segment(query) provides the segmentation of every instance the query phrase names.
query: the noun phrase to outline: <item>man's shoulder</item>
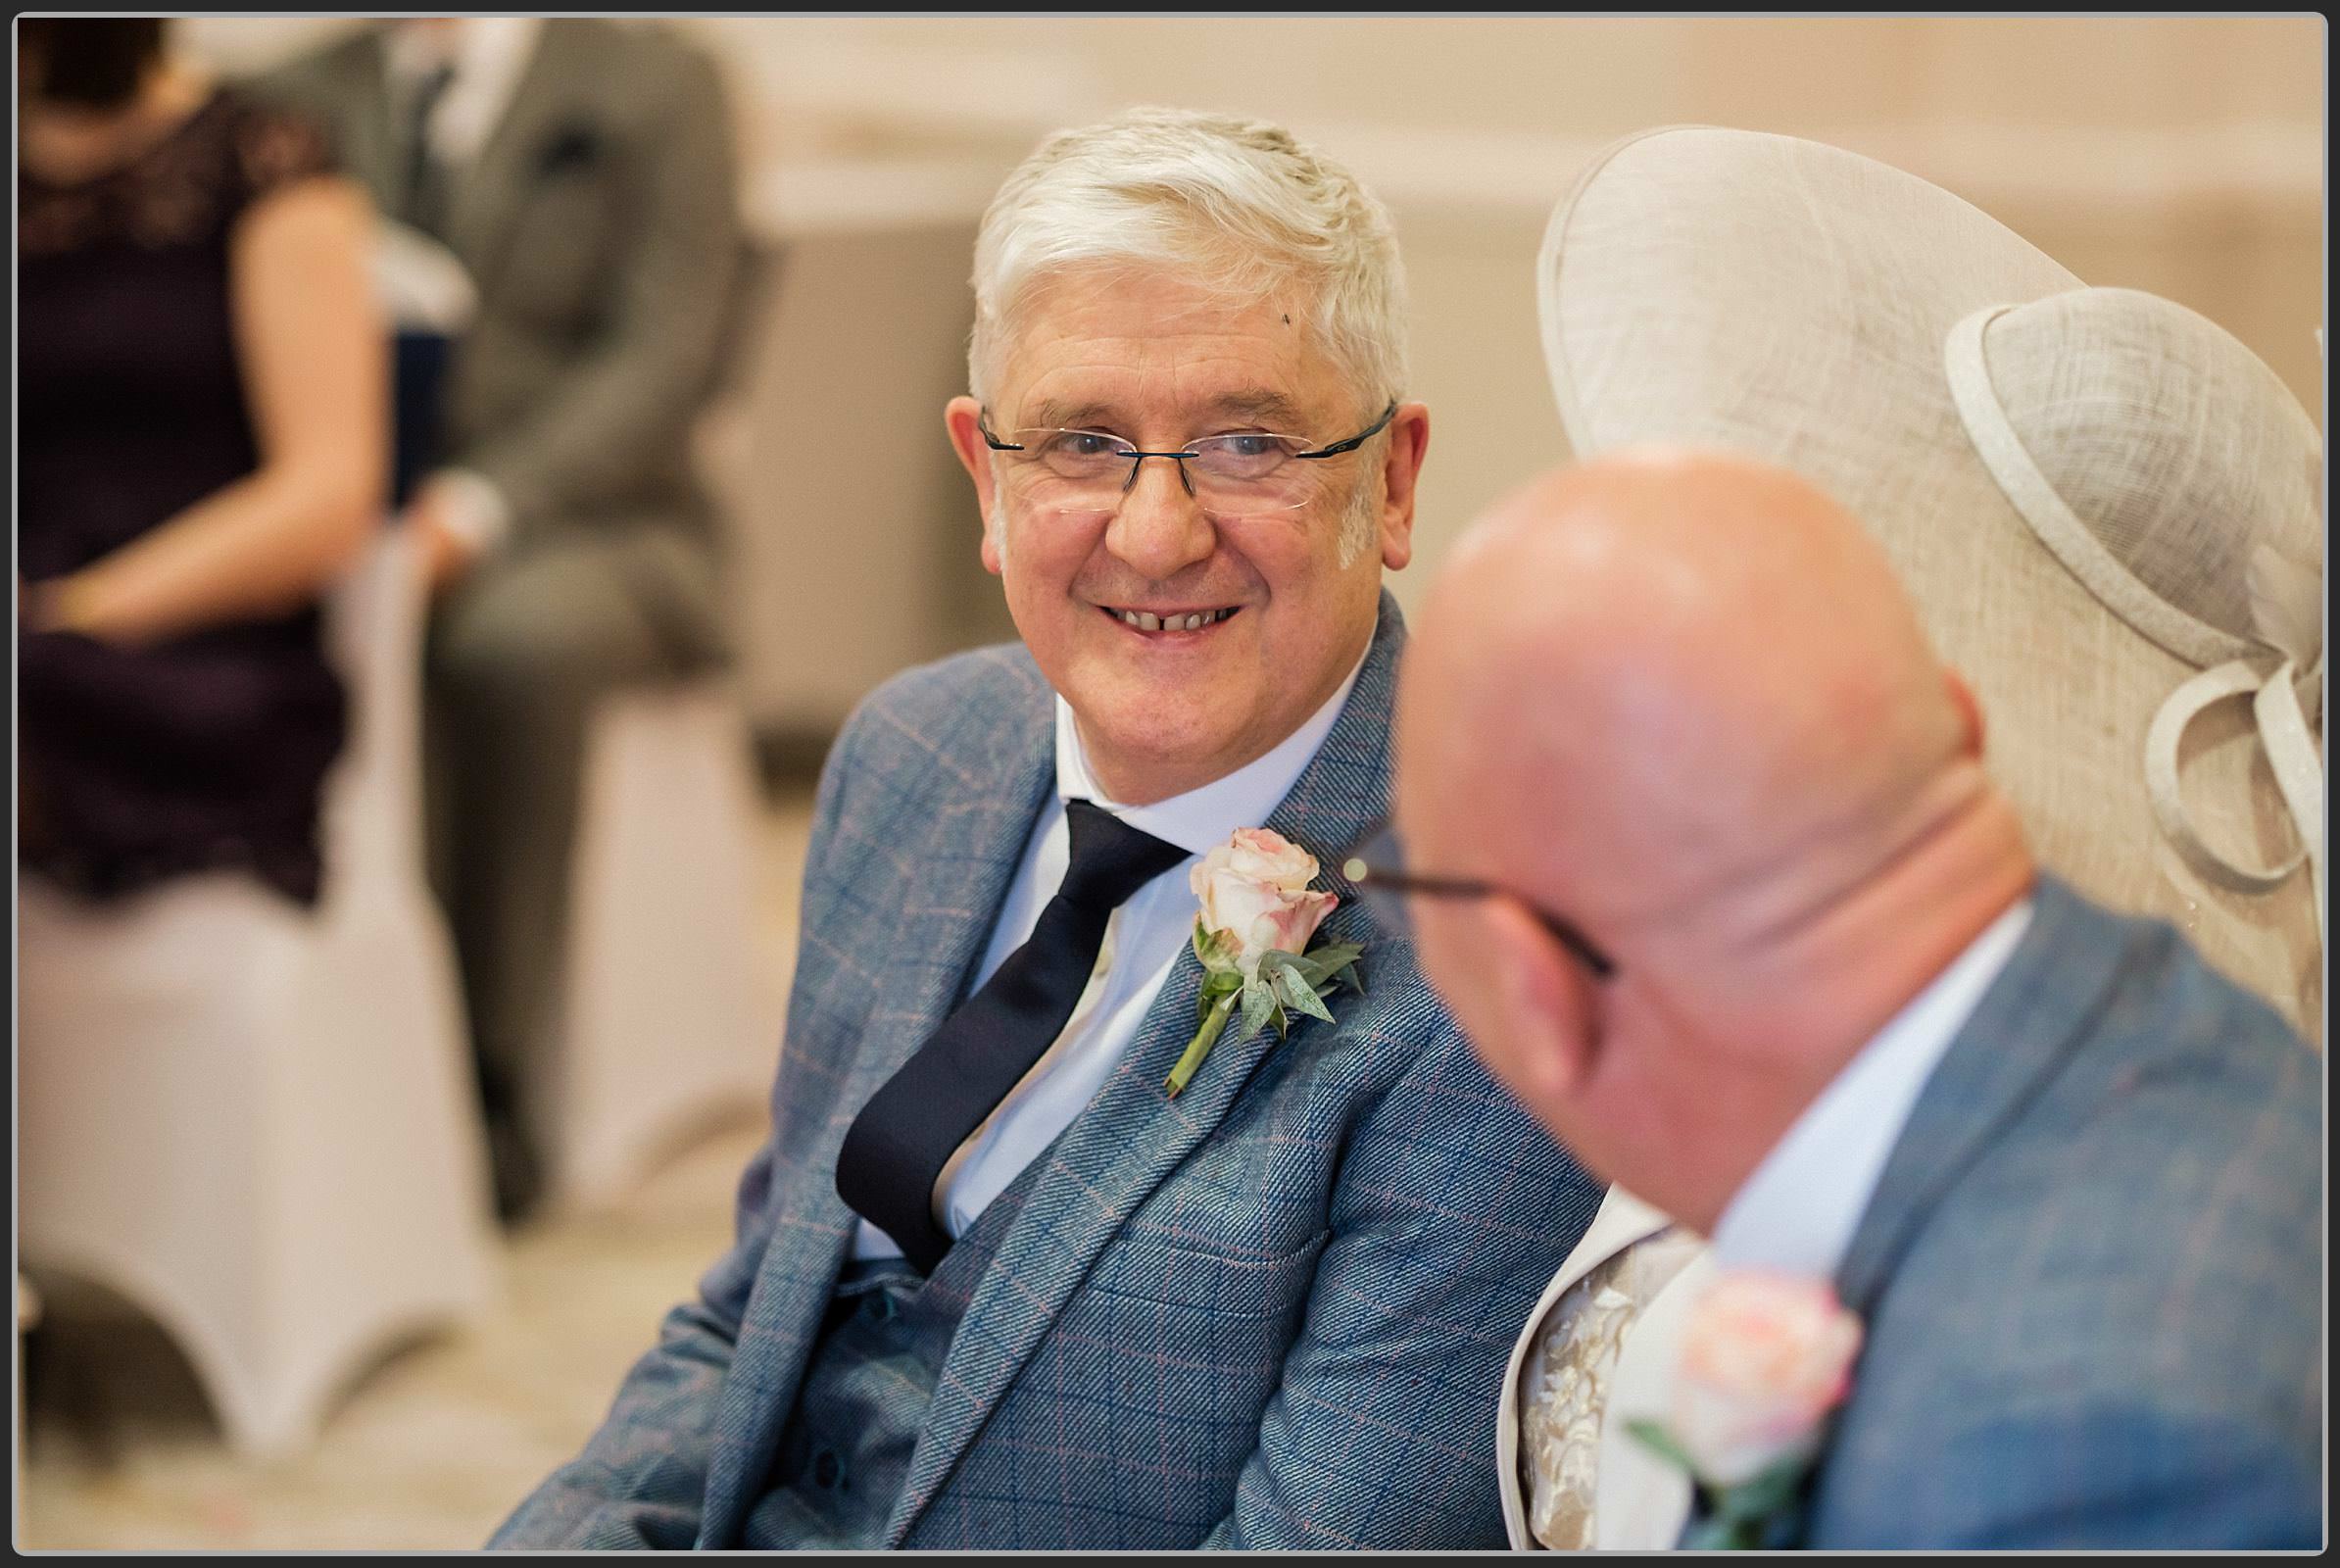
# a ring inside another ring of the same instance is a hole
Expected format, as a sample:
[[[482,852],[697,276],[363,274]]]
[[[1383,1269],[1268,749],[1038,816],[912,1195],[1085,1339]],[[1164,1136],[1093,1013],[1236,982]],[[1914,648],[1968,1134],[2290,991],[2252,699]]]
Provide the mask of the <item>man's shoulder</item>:
[[[626,84],[657,93],[681,82],[703,87],[719,79],[719,72],[710,54],[667,21],[572,17],[552,20],[546,25],[559,28],[566,51],[594,66],[618,73],[603,78],[611,86]]]
[[[922,735],[970,725],[992,729],[1004,717],[1048,717],[1052,693],[1029,653],[1020,642],[1008,642],[967,651],[898,672],[868,693],[849,720],[849,730],[884,726]]]
[[[2049,880],[2042,889],[2043,907],[2079,940],[2095,943],[2112,957],[2112,977],[2080,1024],[2067,1061],[2010,1137],[2054,1166],[2056,1190],[2167,1234],[2213,1222],[2268,1189],[2313,1192],[2320,1143],[2321,1059],[2272,1004],[2213,966],[2177,929],[2165,920],[2115,913]],[[2215,1167],[2232,1174],[2206,1188],[2199,1173]],[[2040,955],[2052,971],[2054,953]]]
[[[372,69],[379,56],[382,29],[378,24],[357,27],[266,68],[239,81],[238,85],[263,98],[309,107],[339,107],[338,96],[352,78]]]
[[[2307,1049],[2231,1063],[2218,1054],[2237,1040],[2203,1033],[2080,1071],[2052,1109],[2031,1115],[1979,1152],[1974,1165],[1917,1230],[1880,1301],[1880,1330],[1897,1321],[1961,1369],[1956,1376],[2119,1393],[2134,1366],[2156,1362],[2164,1385],[2225,1385],[2266,1348],[2265,1331],[2311,1326],[2321,1261],[2318,1208],[2321,1085]]]
[[[1021,643],[1002,643],[959,654],[897,673],[868,694],[850,715],[832,756],[832,765],[853,772],[937,762],[976,750],[990,752],[1026,743],[1052,718],[1052,691]]]
[[[2288,1509],[2316,1453],[2321,1261],[2317,1089],[2304,1046],[2290,1061],[2218,1063],[2216,1033],[2180,1024],[2160,1036],[2162,1048],[2101,1074],[2082,1072],[2071,1087],[2098,1103],[2032,1117],[1990,1146],[1918,1231],[1870,1311],[1861,1362],[1821,1494],[1822,1545],[2021,1545],[2142,1544],[2167,1528],[2217,1532],[2219,1512]],[[2150,1498],[2195,1492],[2204,1499],[2187,1520],[2159,1519]],[[2260,1478],[2236,1489],[2228,1472],[2245,1456]]]
[[[2215,967],[2174,925],[2159,917],[2124,914],[2099,905],[2052,875],[2042,874],[2033,893],[2041,941],[2024,944],[2033,983],[2049,986],[2073,957],[2084,954],[2108,970],[2108,983],[2087,1027],[2092,1049],[2156,1052],[2193,1052],[2219,1041],[2218,1060],[2234,1075],[2259,1080],[2281,1075],[2305,1045],[2275,1006]]]
[[[2241,1216],[2263,1203],[2301,1218],[2312,1208],[2320,1157],[2321,1060],[2271,1005],[2213,967],[2169,923],[2111,912],[2049,881],[2040,888],[2040,914],[2057,928],[2024,961],[2047,979],[2078,943],[2095,946],[2109,979],[2059,1045],[2039,1083],[1948,1195],[1929,1231],[1955,1225],[2009,1232],[2000,1243],[2033,1257],[2061,1256],[2088,1236],[2098,1269],[2184,1279],[2180,1253],[2248,1246],[2266,1233]],[[2017,1235],[2048,1236],[2050,1214],[2064,1214],[2075,1228],[2051,1247],[2019,1248]]]
[[[2118,1409],[2181,1408],[2279,1426],[2313,1360],[2320,1261],[2320,1060],[2270,1006],[2205,963],[2170,926],[2111,913],[2053,888],[2043,908],[2073,939],[2109,945],[2112,976],[2038,1088],[1978,1150],[1916,1228],[1874,1308],[1864,1375],[1894,1425],[1924,1408],[1937,1438],[1977,1423],[2007,1427],[2059,1405]]]

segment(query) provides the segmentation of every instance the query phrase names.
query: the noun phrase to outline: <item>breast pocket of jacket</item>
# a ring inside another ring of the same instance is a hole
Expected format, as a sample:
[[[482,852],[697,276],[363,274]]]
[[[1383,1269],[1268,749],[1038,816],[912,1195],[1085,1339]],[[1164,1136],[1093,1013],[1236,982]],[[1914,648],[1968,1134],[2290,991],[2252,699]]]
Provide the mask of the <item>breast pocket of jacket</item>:
[[[557,138],[541,151],[530,168],[517,206],[503,290],[514,309],[546,328],[573,331],[605,315],[625,251],[625,197],[612,150],[597,140],[565,141]]]
[[[1241,1466],[1256,1446],[1259,1424],[1282,1380],[1284,1361],[1300,1327],[1316,1262],[1330,1233],[1322,1232],[1281,1256],[1238,1256],[1123,1235],[1103,1255],[1051,1336],[1063,1363],[1024,1382],[1036,1387],[1082,1386],[1101,1409],[1111,1411],[1122,1441],[1145,1452],[1147,1469],[1119,1483],[1133,1492],[1120,1502],[1140,1513],[1160,1507],[1159,1475],[1185,1477],[1179,1495],[1199,1521],[1223,1514]]]
[[[1281,1317],[1303,1298],[1330,1231],[1320,1231],[1293,1250],[1279,1255],[1248,1254],[1189,1246],[1156,1233],[1125,1231],[1103,1253],[1084,1288],[1110,1301],[1191,1310],[1233,1319]]]

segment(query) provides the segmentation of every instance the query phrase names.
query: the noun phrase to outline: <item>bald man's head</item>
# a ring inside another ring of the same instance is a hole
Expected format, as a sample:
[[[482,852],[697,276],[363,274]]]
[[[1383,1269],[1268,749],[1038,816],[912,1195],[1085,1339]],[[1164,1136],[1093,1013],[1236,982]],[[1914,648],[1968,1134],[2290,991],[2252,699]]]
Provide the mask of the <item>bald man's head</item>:
[[[1497,505],[1454,552],[1416,622],[1399,698],[1397,810],[1410,857],[1425,873],[1488,879],[1576,925],[1616,962],[1619,977],[1591,990],[1582,977],[1472,974],[1471,944],[1497,940],[1460,908],[1420,913],[1425,962],[1481,995],[1448,998],[1475,1036],[1522,1008],[1600,1004],[1609,1023],[1633,1029],[1659,1011],[1670,1034],[1760,1031],[1758,989],[1835,980],[1799,971],[1843,962],[1842,925],[1944,829],[1996,803],[1980,767],[1980,720],[1963,687],[1937,662],[1887,559],[1851,516],[1790,471],[1719,453],[1647,450],[1609,457],[1544,475]],[[1999,808],[1991,841],[2004,849],[2013,821]],[[1917,942],[1928,954],[1950,939],[1947,927]]]
[[[1969,746],[1965,719],[1885,558],[1849,515],[1790,472],[1747,460],[1712,454],[1643,452],[1588,463],[1542,477],[1501,503],[1460,547],[1430,597],[1411,652],[1401,722],[1410,767],[1400,785],[1401,809],[1416,837],[1436,835],[1437,800],[1469,799],[1487,857],[1591,919],[1669,922],[1696,913],[1720,895],[1778,879],[1808,886],[1824,864],[1856,871],[1864,841],[1894,833],[1915,792]]]

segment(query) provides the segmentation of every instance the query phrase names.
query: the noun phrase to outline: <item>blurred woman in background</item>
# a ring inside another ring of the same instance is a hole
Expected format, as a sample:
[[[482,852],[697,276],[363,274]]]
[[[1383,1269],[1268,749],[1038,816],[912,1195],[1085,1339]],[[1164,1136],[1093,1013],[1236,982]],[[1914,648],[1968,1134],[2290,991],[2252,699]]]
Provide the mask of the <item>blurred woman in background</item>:
[[[19,23],[20,863],[86,897],[115,897],[192,870],[239,867],[305,904],[319,893],[317,819],[322,777],[343,742],[344,696],[322,649],[318,596],[350,564],[383,509],[388,429],[385,336],[366,272],[370,215],[359,188],[334,174],[321,134],[307,123],[213,84],[165,54],[163,20],[26,19]]]

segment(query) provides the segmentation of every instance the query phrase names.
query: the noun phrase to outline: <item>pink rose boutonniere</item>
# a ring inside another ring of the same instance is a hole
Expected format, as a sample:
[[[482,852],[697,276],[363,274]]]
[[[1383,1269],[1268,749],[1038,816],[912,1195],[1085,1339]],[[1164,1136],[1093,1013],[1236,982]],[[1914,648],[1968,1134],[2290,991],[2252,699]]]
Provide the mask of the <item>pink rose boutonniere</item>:
[[[1333,894],[1306,890],[1319,871],[1315,858],[1269,829],[1239,829],[1227,844],[1211,850],[1191,872],[1191,885],[1200,901],[1192,946],[1207,973],[1198,997],[1199,1029],[1165,1082],[1166,1093],[1174,1098],[1189,1084],[1240,1005],[1243,1039],[1272,1023],[1281,1039],[1289,1027],[1289,1011],[1331,1021],[1332,1015],[1320,996],[1340,980],[1364,990],[1353,962],[1364,951],[1357,944],[1329,944],[1305,952],[1310,937],[1339,902]]]
[[[1752,1270],[1725,1275],[1689,1316],[1668,1422],[1634,1421],[1629,1429],[1634,1437],[1688,1473],[1703,1494],[1708,1514],[1686,1534],[1682,1545],[1691,1549],[1753,1548],[1766,1544],[1765,1526],[1792,1504],[1818,1450],[1828,1416],[1844,1399],[1863,1332],[1859,1318],[1841,1306],[1827,1280]]]

